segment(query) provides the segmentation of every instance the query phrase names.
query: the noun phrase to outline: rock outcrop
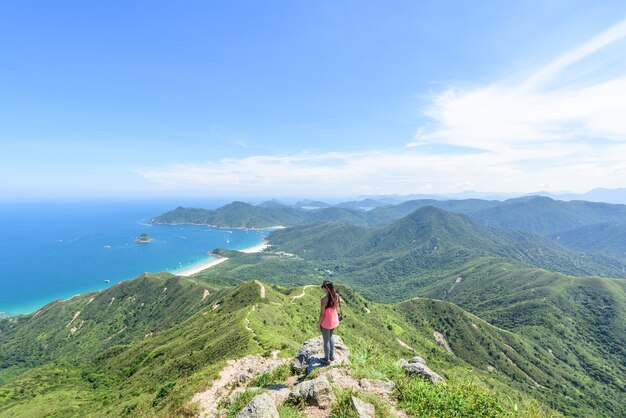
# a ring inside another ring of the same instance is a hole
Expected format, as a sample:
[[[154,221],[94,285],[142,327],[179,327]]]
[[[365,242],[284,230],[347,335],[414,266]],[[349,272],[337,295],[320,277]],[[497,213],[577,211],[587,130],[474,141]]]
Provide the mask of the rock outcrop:
[[[296,404],[303,402],[307,405],[316,406],[323,409],[327,408],[334,402],[335,398],[329,382],[326,376],[321,376],[311,380],[302,382],[294,386],[287,399],[287,402]]]
[[[305,342],[298,351],[293,362],[292,367],[295,371],[308,373],[314,368],[322,365],[321,361],[324,357],[323,340],[321,335]],[[339,335],[334,335],[334,360],[331,365],[349,364],[348,356],[350,355],[350,351]]]
[[[236,418],[279,418],[279,414],[272,398],[267,393],[263,393],[255,396],[236,416]]]
[[[399,367],[403,368],[406,372],[412,375],[417,375],[422,377],[428,380],[432,383],[437,383],[444,382],[445,379],[430,369],[422,358],[417,355],[408,361],[405,359],[401,359],[396,363]]]
[[[352,409],[356,412],[358,418],[375,418],[375,407],[371,404],[364,401],[352,395],[351,400]]]

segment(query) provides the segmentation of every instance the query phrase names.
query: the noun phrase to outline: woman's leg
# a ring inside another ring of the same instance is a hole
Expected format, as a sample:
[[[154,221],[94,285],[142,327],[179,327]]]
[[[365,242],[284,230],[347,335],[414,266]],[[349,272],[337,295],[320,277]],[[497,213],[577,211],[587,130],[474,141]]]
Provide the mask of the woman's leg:
[[[323,341],[324,355],[326,360],[328,360],[331,353],[331,352],[332,330],[326,329],[322,327],[321,330]]]
[[[326,357],[330,360],[333,360],[334,358],[334,329],[329,329],[331,330],[328,330],[330,335],[329,340],[329,355]]]

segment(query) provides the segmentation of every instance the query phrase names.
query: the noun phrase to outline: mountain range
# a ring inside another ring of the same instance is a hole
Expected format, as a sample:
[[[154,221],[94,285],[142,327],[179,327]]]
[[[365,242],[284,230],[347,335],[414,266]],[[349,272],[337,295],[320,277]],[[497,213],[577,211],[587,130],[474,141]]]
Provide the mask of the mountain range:
[[[419,406],[450,400],[462,416],[480,416],[472,406],[479,395],[490,400],[487,416],[625,416],[626,368],[626,272],[621,234],[626,206],[583,202],[566,202],[536,196],[506,200],[417,200],[375,207],[369,201],[317,209],[293,207],[273,201],[258,205],[236,202],[214,210],[179,208],[153,219],[152,223],[189,223],[258,228],[280,225],[290,226],[268,234],[269,250],[251,254],[219,249],[213,251],[228,260],[187,278],[164,273],[143,275],[102,290],[51,303],[31,314],[0,319],[0,416],[197,416],[201,409],[193,396],[207,389],[229,361],[251,355],[291,358],[303,342],[315,336],[322,280],[329,279],[338,284],[345,318],[337,332],[353,350],[352,374],[391,381],[397,388],[396,396],[415,386],[394,364],[399,358],[420,355],[449,382],[436,389],[422,389]],[[280,406],[281,417],[306,416],[298,407]],[[419,411],[418,404],[401,403],[411,415]],[[371,204],[366,211],[357,204]]]

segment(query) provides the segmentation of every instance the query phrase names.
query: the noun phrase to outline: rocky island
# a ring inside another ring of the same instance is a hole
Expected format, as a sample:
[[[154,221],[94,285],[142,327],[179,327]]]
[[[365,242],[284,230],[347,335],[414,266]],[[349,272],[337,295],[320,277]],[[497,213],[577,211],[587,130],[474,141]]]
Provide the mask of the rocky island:
[[[147,234],[146,233],[142,233],[133,241],[136,243],[148,243],[154,240],[153,239],[153,238]]]

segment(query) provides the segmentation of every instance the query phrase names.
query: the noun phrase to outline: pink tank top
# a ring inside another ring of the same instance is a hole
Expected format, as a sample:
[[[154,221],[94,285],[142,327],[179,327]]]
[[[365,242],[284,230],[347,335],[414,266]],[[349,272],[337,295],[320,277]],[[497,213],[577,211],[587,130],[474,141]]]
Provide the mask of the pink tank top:
[[[337,307],[327,307],[325,309],[321,324],[322,327],[326,329],[334,329],[339,325],[339,321]]]

